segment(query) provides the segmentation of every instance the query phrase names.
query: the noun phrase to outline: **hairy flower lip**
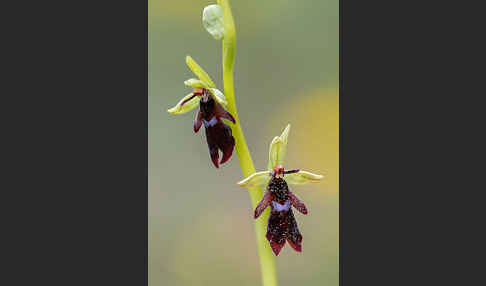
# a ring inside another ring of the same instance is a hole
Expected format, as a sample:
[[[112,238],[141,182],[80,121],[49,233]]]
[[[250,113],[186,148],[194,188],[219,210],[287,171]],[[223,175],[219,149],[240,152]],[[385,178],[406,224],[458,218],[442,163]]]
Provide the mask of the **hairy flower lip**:
[[[306,206],[297,196],[290,191],[284,179],[277,176],[272,176],[262,199],[255,209],[254,218],[258,218],[269,205],[271,209],[268,221],[266,237],[275,255],[278,256],[287,241],[295,251],[301,252],[302,248],[302,238],[292,211],[292,207],[304,214],[308,213]]]
[[[235,141],[230,127],[222,121],[223,118],[235,123],[236,122],[233,116],[228,112],[216,101],[211,97],[207,96],[207,90],[203,89],[202,92],[203,96],[200,100],[200,109],[195,118],[193,129],[196,134],[202,125],[204,125],[205,129],[206,138],[211,159],[215,167],[219,168],[219,164],[223,164],[229,160],[232,155],[234,149]],[[222,156],[221,161],[219,161],[219,151],[222,151]]]

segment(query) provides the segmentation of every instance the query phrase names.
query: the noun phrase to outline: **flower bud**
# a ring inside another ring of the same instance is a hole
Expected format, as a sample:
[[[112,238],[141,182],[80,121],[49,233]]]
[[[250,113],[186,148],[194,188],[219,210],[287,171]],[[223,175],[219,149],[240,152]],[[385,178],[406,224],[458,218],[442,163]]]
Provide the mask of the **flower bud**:
[[[222,40],[224,36],[224,26],[222,9],[218,4],[214,4],[205,7],[203,11],[203,15],[202,19],[204,28],[217,40]]]

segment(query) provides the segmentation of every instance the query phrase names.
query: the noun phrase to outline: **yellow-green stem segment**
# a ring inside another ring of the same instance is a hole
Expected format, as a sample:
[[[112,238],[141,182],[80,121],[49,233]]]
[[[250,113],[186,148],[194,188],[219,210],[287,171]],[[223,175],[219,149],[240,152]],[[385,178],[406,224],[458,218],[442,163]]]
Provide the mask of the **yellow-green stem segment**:
[[[227,109],[235,118],[236,124],[232,125],[232,130],[235,141],[235,150],[239,160],[242,171],[244,177],[248,177],[255,172],[255,168],[243,134],[238,115],[235,102],[233,73],[236,39],[234,22],[228,0],[217,0],[218,3],[221,7],[223,12],[224,30],[224,34],[222,50],[223,54],[223,70],[224,92],[228,104]],[[266,232],[266,226],[269,214],[268,208],[255,222],[256,239],[261,269],[263,286],[277,286],[275,259],[274,255],[265,236]],[[253,208],[254,210],[261,199],[263,194],[260,187],[249,188],[249,194]]]

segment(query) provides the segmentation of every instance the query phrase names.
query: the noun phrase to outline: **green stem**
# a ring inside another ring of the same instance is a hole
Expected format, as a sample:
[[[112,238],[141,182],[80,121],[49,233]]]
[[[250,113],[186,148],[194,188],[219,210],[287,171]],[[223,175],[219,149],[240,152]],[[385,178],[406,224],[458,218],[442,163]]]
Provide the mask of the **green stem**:
[[[222,51],[223,53],[223,70],[224,92],[228,104],[227,109],[235,118],[236,124],[232,125],[232,130],[235,141],[235,150],[239,160],[243,175],[247,177],[255,172],[255,168],[249,151],[246,142],[240,123],[235,102],[233,73],[236,39],[234,22],[228,0],[217,0],[223,11],[224,29],[224,35]],[[256,239],[261,269],[263,286],[277,286],[276,268],[274,255],[265,237],[266,231],[266,227],[269,214],[268,208],[255,222]],[[249,193],[253,209],[257,206],[263,195],[261,187],[249,188]]]

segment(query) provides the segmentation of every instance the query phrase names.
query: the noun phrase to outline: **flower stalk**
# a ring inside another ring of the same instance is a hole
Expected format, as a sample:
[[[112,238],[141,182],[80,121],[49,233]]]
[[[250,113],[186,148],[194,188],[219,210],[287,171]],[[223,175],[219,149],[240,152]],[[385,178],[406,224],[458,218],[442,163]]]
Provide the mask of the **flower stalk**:
[[[217,2],[222,9],[224,30],[224,36],[222,40],[222,56],[223,72],[224,92],[227,102],[226,110],[234,116],[236,123],[231,126],[234,138],[236,142],[235,147],[235,151],[238,157],[243,175],[247,177],[256,172],[240,123],[236,106],[234,94],[234,79],[233,72],[235,56],[236,36],[234,22],[228,0],[218,0]],[[275,258],[265,236],[269,211],[267,209],[255,223],[256,240],[261,269],[263,286],[278,286],[276,274]],[[255,209],[263,195],[261,186],[256,186],[248,188],[253,209]]]

